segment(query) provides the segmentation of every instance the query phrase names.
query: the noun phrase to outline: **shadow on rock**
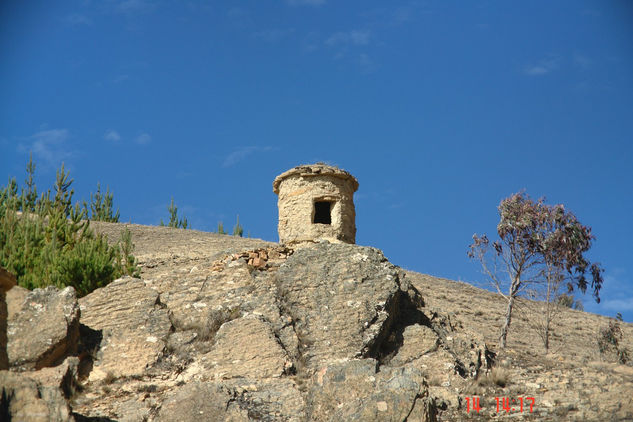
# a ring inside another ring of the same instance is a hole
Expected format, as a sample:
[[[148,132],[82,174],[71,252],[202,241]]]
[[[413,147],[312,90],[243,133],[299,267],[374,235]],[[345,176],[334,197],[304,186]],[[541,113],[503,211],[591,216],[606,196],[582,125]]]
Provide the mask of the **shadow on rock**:
[[[95,357],[101,346],[101,342],[103,338],[102,330],[95,330],[81,323],[79,329],[80,336],[78,350],[80,360],[79,369],[79,377],[84,378],[88,376],[92,369],[94,363]]]

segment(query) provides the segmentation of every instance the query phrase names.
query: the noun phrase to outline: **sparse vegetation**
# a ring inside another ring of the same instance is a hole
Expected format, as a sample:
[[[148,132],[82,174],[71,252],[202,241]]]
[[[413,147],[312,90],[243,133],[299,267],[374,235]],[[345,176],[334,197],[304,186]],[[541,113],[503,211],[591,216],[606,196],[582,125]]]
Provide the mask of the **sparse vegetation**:
[[[554,321],[560,318],[561,314],[566,308],[579,310],[583,310],[583,306],[581,300],[575,300],[573,295],[560,292],[563,279],[561,276],[556,278],[546,278],[542,285],[536,285],[535,288],[527,290],[527,295],[532,301],[525,303],[526,320],[542,341],[545,353],[550,350],[550,340],[557,337],[554,331]]]
[[[133,246],[128,232],[117,245],[109,245],[105,237],[94,233],[89,226],[86,206],[83,210],[78,203],[72,205],[74,191],[71,187],[73,180],[66,171],[63,164],[57,173],[52,198],[50,189],[37,197],[37,188],[34,182],[35,165],[31,157],[27,165],[27,175],[24,188],[20,192],[15,178],[11,178],[6,186],[0,189],[0,265],[15,274],[19,285],[30,289],[52,285],[59,287],[73,286],[80,297],[124,274],[137,275],[138,271],[132,252]],[[112,198],[108,192],[107,199],[91,197],[91,208],[97,210],[97,215],[114,217],[119,215],[111,213]]]
[[[580,299],[575,300],[574,296],[570,294],[562,293],[556,299],[557,304],[561,305],[561,306],[582,311],[585,309]]]
[[[110,384],[114,383],[117,379],[116,375],[111,371],[107,371],[107,372],[103,381],[105,385],[106,384]]]
[[[243,228],[240,224],[239,219],[239,215],[237,215],[237,220],[236,224],[233,229],[233,235],[236,236],[242,237],[244,232]]]
[[[506,368],[502,366],[494,366],[490,371],[490,372],[484,375],[483,374],[477,378],[477,385],[481,387],[488,387],[492,386],[505,387],[510,383],[510,371]]]
[[[517,193],[501,201],[499,207],[500,221],[497,227],[497,232],[500,239],[491,243],[486,235],[479,236],[475,234],[468,253],[469,257],[479,260],[485,273],[498,293],[506,299],[507,305],[504,322],[500,336],[500,348],[505,348],[516,298],[528,288],[544,290],[544,298],[549,310],[555,309],[549,306],[557,297],[558,289],[565,283],[569,294],[576,288],[584,293],[587,287],[586,272],[592,275],[591,284],[595,298],[599,303],[599,292],[603,282],[602,269],[597,263],[590,264],[583,254],[589,249],[594,238],[589,227],[581,225],[573,214],[565,210],[563,205],[547,206],[542,198],[535,202],[522,193]],[[548,312],[544,315],[546,320],[542,327],[545,350],[549,347],[550,326],[554,313]],[[488,253],[493,248],[491,260]],[[507,288],[507,293],[502,292]]]
[[[236,223],[232,231],[232,235],[235,236],[243,237],[244,231],[244,227],[240,224],[239,215],[237,215]],[[230,234],[224,229],[223,222],[221,221],[219,222],[218,223],[216,233],[221,234]],[[248,232],[248,236],[250,239],[250,232]]]
[[[190,228],[188,221],[186,217],[179,219],[178,214],[178,207],[174,204],[174,200],[172,196],[170,205],[168,206],[168,210],[170,217],[169,221],[167,225],[168,227],[177,228],[181,228],[185,229]],[[160,226],[165,226],[164,222],[161,218]]]
[[[142,393],[153,393],[157,391],[158,390],[158,386],[155,384],[145,384],[137,387],[137,392]]]
[[[506,368],[500,367],[494,367],[491,371],[489,375],[492,383],[500,387],[504,387],[509,384],[510,380],[510,372]]]
[[[121,264],[121,274],[128,275],[134,277],[140,277],[140,268],[138,267],[136,259],[133,254],[134,248],[135,247],[132,241],[132,236],[127,226],[121,233],[121,237],[119,243],[119,248]]]
[[[619,321],[609,321],[608,326],[601,329],[599,334],[598,343],[599,352],[604,356],[611,354],[616,356],[618,363],[625,364],[630,361],[630,351],[622,345],[623,335]]]
[[[212,312],[206,321],[194,327],[197,333],[196,341],[212,341],[215,335],[222,325],[225,323],[240,317],[241,313],[240,308],[222,308],[222,309]]]

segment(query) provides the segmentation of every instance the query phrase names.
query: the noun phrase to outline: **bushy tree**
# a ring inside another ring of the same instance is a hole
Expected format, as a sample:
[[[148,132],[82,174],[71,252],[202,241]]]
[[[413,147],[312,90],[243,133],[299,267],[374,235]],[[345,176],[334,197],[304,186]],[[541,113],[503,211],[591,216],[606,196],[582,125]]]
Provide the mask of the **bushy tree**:
[[[499,239],[491,243],[486,235],[473,235],[473,241],[468,252],[469,257],[479,260],[485,273],[498,293],[506,299],[507,303],[504,321],[500,336],[500,347],[505,348],[516,299],[526,288],[539,284],[544,284],[555,290],[554,286],[565,284],[569,293],[577,289],[584,293],[588,287],[587,274],[591,275],[591,286],[595,299],[599,303],[599,293],[603,280],[601,267],[596,263],[591,264],[585,256],[595,238],[591,233],[590,228],[581,224],[571,212],[566,211],[563,205],[548,206],[542,198],[535,202],[523,193],[516,193],[501,201],[499,207],[500,221],[497,227]]]

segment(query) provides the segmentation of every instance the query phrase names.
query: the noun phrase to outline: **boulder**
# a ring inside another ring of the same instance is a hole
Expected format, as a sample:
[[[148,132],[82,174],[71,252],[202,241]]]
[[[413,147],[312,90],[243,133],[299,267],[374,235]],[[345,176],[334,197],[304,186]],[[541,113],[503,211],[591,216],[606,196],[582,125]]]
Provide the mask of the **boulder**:
[[[297,342],[288,317],[282,317],[276,300],[277,288],[274,282],[274,272],[249,269],[246,258],[238,256],[234,260],[229,255],[225,262],[217,261],[206,267],[201,266],[199,270],[179,276],[169,275],[147,280],[146,283],[159,292],[161,300],[169,311],[175,332],[170,335],[168,343],[170,355],[184,361],[193,355],[199,355],[209,352],[217,332],[224,323],[249,315],[254,315],[269,326],[265,331],[281,338],[283,347],[294,342],[291,350],[295,351]],[[242,327],[241,323],[232,327]]]
[[[35,371],[28,372],[28,377],[36,381],[42,386],[60,389],[64,397],[68,399],[78,390],[79,357],[72,356],[65,359],[60,365],[53,367],[48,367]]]
[[[235,422],[251,420],[246,410],[241,409],[233,392],[215,383],[192,382],[176,390],[165,399],[155,420],[157,422],[204,421],[202,420]]]
[[[31,291],[27,289],[20,286],[15,286],[6,292],[7,311],[9,315],[15,316],[21,309],[27,297]]]
[[[33,422],[67,422],[74,421],[71,411],[59,388],[43,385],[24,374],[5,371],[0,371],[0,417],[8,421]]]
[[[264,316],[268,322],[275,325],[275,331],[285,324],[280,318],[275,296],[277,291],[272,272],[256,270],[248,263],[251,252],[224,255],[224,259],[212,262],[208,267],[202,265],[194,271],[183,274],[169,274],[146,280],[147,285],[157,290],[161,296],[161,300],[171,312],[171,318],[176,331],[195,330],[205,330],[217,320],[226,318],[222,314],[233,314],[232,318],[249,313],[253,313]],[[279,251],[269,249],[259,251],[258,256],[275,252],[276,259],[269,257],[267,264],[268,268],[277,266],[284,259],[278,258]]]
[[[410,421],[428,422],[436,420],[436,416],[425,404],[427,393],[422,373],[414,368],[382,368],[379,373],[377,361],[372,359],[356,359],[348,361],[333,363],[320,368],[314,376],[313,383],[308,395],[308,420],[317,421]]]
[[[81,322],[90,330],[100,332],[101,340],[89,378],[92,381],[108,378],[142,375],[146,369],[155,364],[163,351],[171,326],[167,310],[160,302],[158,293],[153,289],[146,287],[142,280],[129,277],[124,277],[96,290],[79,300],[82,315]]]
[[[227,382],[202,382],[192,381],[166,395],[155,422],[188,421],[250,421],[255,420],[300,422],[305,421],[305,406],[304,401],[294,382],[288,379],[271,379],[252,382],[246,379],[237,379]]]
[[[399,274],[395,266],[389,263],[381,252],[374,248],[343,244],[331,244],[324,242],[311,247],[296,250],[279,269],[277,273],[278,296],[282,312],[290,317],[299,342],[298,357],[311,372],[325,362],[340,359],[378,356],[380,348],[389,335],[393,323],[398,317],[403,292],[400,288]]]
[[[230,321],[223,324],[215,336],[214,343],[211,351],[201,356],[195,367],[197,373],[193,379],[217,380],[237,378],[248,378],[252,379],[265,378],[278,378],[293,368],[292,362],[276,338],[269,325],[260,316],[250,315],[250,316]]]
[[[14,286],[16,285],[16,277],[11,273],[5,269],[1,267],[0,268],[0,291],[5,291],[5,292],[9,290]]]
[[[196,272],[176,278],[168,277],[150,282],[160,292],[162,301],[172,313],[172,320],[177,330],[199,329],[210,323],[221,310],[235,310],[247,307],[247,303],[253,300],[252,293],[255,287],[253,280],[245,260],[233,262],[223,271],[217,272]]]
[[[437,334],[430,328],[426,326],[418,324],[407,326],[403,333],[403,343],[394,358],[389,362],[390,366],[399,366],[404,365],[418,359],[424,355],[436,351],[440,343]]]
[[[7,351],[10,367],[22,370],[38,369],[58,364],[67,356],[76,351],[79,334],[79,317],[80,313],[75,291],[71,286],[59,291],[56,287],[48,287],[44,289],[36,289],[30,292],[18,287],[13,287],[7,295],[8,314],[7,333],[8,340]]]
[[[9,365],[8,363],[7,346],[7,328],[8,310],[6,296],[7,292],[15,286],[16,286],[16,280],[15,276],[0,266],[0,370],[8,369]]]

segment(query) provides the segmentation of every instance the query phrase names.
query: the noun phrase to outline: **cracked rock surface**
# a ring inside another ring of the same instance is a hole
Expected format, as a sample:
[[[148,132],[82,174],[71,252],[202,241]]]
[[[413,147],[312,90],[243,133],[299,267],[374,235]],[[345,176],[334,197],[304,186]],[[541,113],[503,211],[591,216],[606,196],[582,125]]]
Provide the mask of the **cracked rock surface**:
[[[414,368],[380,366],[388,351],[394,355],[401,345],[402,336],[396,339],[390,334],[397,329],[404,331],[408,323],[425,322],[401,317],[411,305],[416,289],[401,280],[401,274],[378,249],[325,242],[292,251],[275,245],[260,247],[253,252],[228,251],[183,267],[179,265],[158,271],[156,267],[140,280],[122,279],[81,299],[82,324],[101,335],[84,393],[75,398],[73,410],[83,417],[105,417],[118,420],[144,419],[166,421],[190,417],[205,420],[281,420],[294,421],[317,420],[435,420],[435,413],[421,371]],[[333,405],[340,398],[345,404]],[[157,340],[148,343],[149,335]]]
[[[54,289],[32,292],[14,286],[4,293],[6,312],[0,314],[7,328],[10,371],[0,371],[0,420],[8,414],[15,420],[95,421],[391,421],[508,420],[632,420],[631,402],[623,399],[633,394],[633,367],[606,361],[594,352],[593,343],[603,317],[569,310],[554,332],[565,332],[569,337],[553,337],[553,344],[568,353],[544,356],[535,351],[527,320],[518,314],[512,325],[523,334],[512,337],[505,353],[494,348],[502,306],[494,294],[468,285],[405,271],[391,264],[378,249],[347,244],[313,243],[294,249],[268,242],[185,230],[125,225],[131,230],[142,270],[141,279],[122,278],[78,300],[71,291]],[[536,397],[534,413],[494,413],[494,397]],[[464,397],[481,396],[482,411],[466,413]],[[124,225],[101,223],[94,226],[115,239]],[[633,327],[623,323],[625,346],[632,348]],[[28,354],[14,352],[28,343],[39,351]],[[28,411],[40,418],[25,418]]]
[[[15,285],[7,294],[8,307],[7,330],[7,352],[9,366],[15,369],[22,370],[38,369],[58,364],[68,355],[76,350],[79,333],[79,308],[74,290],[71,286],[62,290],[52,287],[30,291]]]

